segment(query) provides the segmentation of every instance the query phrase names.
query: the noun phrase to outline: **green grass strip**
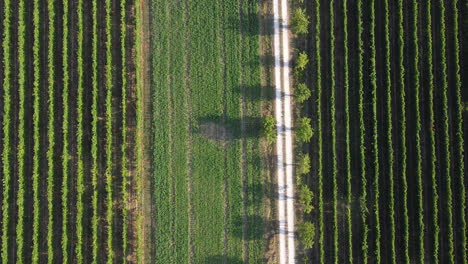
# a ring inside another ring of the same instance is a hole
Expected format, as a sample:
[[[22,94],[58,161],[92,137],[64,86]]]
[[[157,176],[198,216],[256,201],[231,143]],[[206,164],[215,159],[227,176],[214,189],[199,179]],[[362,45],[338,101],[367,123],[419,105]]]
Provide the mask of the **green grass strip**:
[[[92,29],[93,34],[92,43],[92,100],[91,113],[92,117],[91,126],[92,131],[91,138],[91,149],[92,165],[91,174],[93,194],[92,195],[92,210],[93,210],[91,223],[92,237],[92,262],[96,264],[98,260],[98,209],[98,158],[98,88],[98,67],[97,40],[98,36],[97,25],[98,24],[97,17],[97,2],[93,0],[92,7],[92,22],[93,20]]]
[[[420,92],[420,83],[419,60],[419,45],[418,22],[419,13],[418,10],[418,2],[413,0],[413,38],[414,66],[414,92],[415,98],[414,111],[416,118],[416,161],[417,179],[416,177],[417,185],[418,207],[418,228],[420,233],[418,238],[419,250],[419,263],[424,264],[424,236],[425,232],[424,215],[423,192],[422,158],[421,143],[421,133],[422,127],[421,127],[420,104],[419,100]]]
[[[381,263],[381,259],[380,242],[381,238],[380,221],[380,214],[379,201],[380,197],[379,188],[379,179],[380,175],[379,166],[379,157],[378,122],[377,103],[378,105],[377,97],[378,85],[377,87],[376,56],[376,49],[375,45],[376,37],[376,27],[375,4],[375,0],[371,0],[371,6],[371,74],[372,98],[373,131],[373,148],[374,162],[373,160],[374,170],[373,175],[374,179],[373,183],[374,193],[374,205],[373,205],[375,220],[374,218],[375,232],[375,263]]]
[[[107,263],[113,263],[114,254],[113,243],[113,232],[114,228],[113,223],[113,177],[112,172],[113,166],[113,162],[112,158],[113,154],[113,117],[112,113],[113,109],[112,104],[113,74],[112,71],[113,67],[112,52],[112,26],[111,13],[112,11],[111,0],[106,0],[105,4],[106,8],[106,63],[105,67],[106,77],[106,131],[106,169],[105,174],[106,182],[107,204],[106,223],[107,221]]]
[[[455,48],[454,52],[456,85],[456,94],[455,98],[456,102],[456,122],[457,128],[456,137],[458,144],[456,150],[456,154],[458,158],[458,168],[457,172],[459,179],[460,203],[461,203],[460,207],[461,237],[461,252],[462,259],[466,260],[468,259],[467,252],[467,234],[466,211],[466,192],[465,185],[464,147],[463,124],[463,108],[461,100],[462,98],[462,91],[461,93],[462,86],[460,72],[460,56],[459,33],[459,28],[458,21],[459,17],[458,12],[458,0],[452,0],[453,17],[454,21],[453,27],[454,33],[454,42]]]
[[[388,156],[388,160],[389,190],[389,212],[388,210],[390,221],[390,240],[391,262],[392,264],[396,264],[397,260],[395,240],[396,240],[395,219],[394,178],[394,144],[392,136],[393,132],[392,111],[392,84],[391,73],[392,69],[391,65],[390,40],[390,32],[389,25],[390,23],[389,0],[384,0],[385,8],[385,25],[384,29],[385,31],[385,57],[386,79],[387,85],[386,89],[387,113],[387,140]]]
[[[19,65],[18,81],[19,87],[19,120],[18,135],[19,139],[17,153],[18,151],[18,196],[17,200],[18,220],[16,228],[17,258],[17,263],[23,263],[24,261],[24,216],[25,174],[25,119],[25,70],[26,72],[25,63],[25,38],[26,30],[25,19],[24,0],[19,0],[18,19],[18,43]]]
[[[367,205],[367,189],[366,166],[366,157],[365,140],[366,132],[364,120],[364,99],[363,60],[364,51],[363,32],[363,18],[362,1],[360,0],[358,2],[358,28],[359,50],[358,66],[359,70],[359,108],[358,106],[360,129],[360,144],[361,178],[361,190],[362,188],[360,199],[361,212],[362,232],[362,241],[361,245],[363,261],[364,264],[368,264],[368,236],[369,228],[367,222],[367,216],[368,212]]]
[[[47,184],[48,214],[47,243],[47,255],[48,263],[50,264],[54,262],[53,235],[54,227],[53,229],[54,221],[53,223],[54,215],[54,180],[55,176],[54,174],[55,130],[54,124],[55,120],[54,118],[55,106],[55,84],[54,80],[55,76],[54,60],[55,22],[55,10],[54,6],[55,2],[54,0],[48,0],[48,56],[47,54],[48,60],[48,126],[47,130],[48,136],[48,149],[46,154],[47,158],[48,168]]]
[[[405,263],[409,263],[410,260],[409,255],[409,230],[408,207],[408,197],[407,193],[408,189],[406,172],[407,168],[407,157],[406,134],[406,103],[405,84],[404,51],[405,47],[404,34],[403,0],[398,0],[398,26],[399,36],[398,40],[399,54],[399,59],[400,77],[399,81],[400,89],[400,101],[401,109],[400,122],[401,126],[400,133],[402,153],[401,168],[401,176],[403,188],[403,205],[404,227],[403,238],[404,236],[404,259]]]
[[[127,85],[126,44],[127,29],[126,10],[127,0],[121,0],[120,4],[121,12],[121,45],[122,67],[122,88],[121,86],[122,97],[121,101],[122,107],[122,140],[121,151],[122,159],[121,163],[122,179],[122,199],[124,205],[122,211],[122,258],[123,256],[122,262],[126,263],[127,254],[128,232],[128,208],[127,210],[128,196],[127,188],[128,182],[127,155],[127,89]],[[93,1],[93,14],[97,13],[94,7],[95,5]],[[96,61],[96,67],[97,65],[97,59]],[[97,38],[96,43],[97,45]]]
[[[446,11],[444,1],[440,0],[439,2],[441,15],[440,16],[440,34],[441,44],[442,88],[442,113],[443,117],[444,147],[443,151],[445,155],[444,177],[446,181],[446,190],[447,198],[446,209],[448,233],[448,251],[449,263],[455,263],[454,246],[453,221],[452,201],[451,170],[450,140],[449,130],[448,103],[448,85],[447,62],[446,54],[447,50],[446,39]]]
[[[323,264],[325,263],[324,226],[323,185],[323,158],[322,151],[323,147],[322,142],[322,117],[321,110],[322,90],[321,67],[321,41],[320,36],[321,28],[320,5],[320,0],[315,0],[315,12],[316,16],[315,27],[316,57],[317,79],[317,86],[316,90],[317,96],[317,126],[318,162],[317,175],[318,173],[318,188],[319,196],[318,194],[319,214],[319,253],[320,263]]]
[[[433,56],[432,29],[432,10],[431,1],[427,1],[427,10],[426,33],[428,38],[427,47],[427,63],[429,71],[429,91],[428,95],[429,109],[429,122],[431,126],[429,129],[430,146],[431,178],[433,204],[432,202],[433,213],[432,217],[433,221],[433,245],[432,254],[434,263],[439,263],[439,236],[440,232],[439,219],[439,199],[437,181],[437,164],[436,145],[435,130],[432,126],[436,125],[435,124],[434,101],[434,79]]]
[[[4,74],[3,85],[4,94],[3,99],[3,120],[2,124],[3,128],[3,145],[2,156],[3,178],[3,189],[2,212],[2,245],[1,254],[3,263],[8,263],[9,257],[8,253],[10,248],[9,237],[10,233],[9,231],[10,189],[11,174],[10,169],[11,147],[10,142],[11,122],[10,118],[11,110],[11,83],[10,85],[11,77],[11,49],[10,45],[11,39],[11,4],[10,0],[4,0],[3,41],[2,40],[3,55]]]
[[[78,78],[77,101],[77,159],[77,198],[76,205],[77,209],[76,228],[76,234],[77,238],[76,245],[76,255],[77,263],[83,263],[83,226],[84,206],[83,202],[84,184],[84,172],[83,149],[83,55],[83,0],[78,0],[78,6],[77,10],[78,16],[78,33],[77,64]]]
[[[336,152],[337,154],[336,143],[336,128],[335,91],[336,87],[335,78],[335,36],[334,29],[335,31],[334,18],[334,1],[332,0],[330,2],[330,27],[331,45],[330,49],[331,55],[330,54],[331,80],[330,112],[331,118],[331,127],[332,157],[333,155],[332,162],[333,200],[333,238],[334,258],[334,262],[338,263],[339,244],[338,237],[338,224],[337,201],[337,195],[338,191],[337,180],[338,174],[337,161]]]
[[[68,235],[69,207],[68,203],[69,195],[68,183],[69,175],[69,160],[70,156],[69,149],[69,115],[69,88],[68,45],[68,40],[69,34],[68,23],[68,17],[69,5],[68,0],[64,0],[63,3],[63,48],[62,52],[63,68],[63,90],[62,94],[63,114],[63,121],[62,125],[63,137],[62,171],[62,238],[61,243],[63,259],[61,263],[67,264],[69,256],[68,251],[69,240]]]

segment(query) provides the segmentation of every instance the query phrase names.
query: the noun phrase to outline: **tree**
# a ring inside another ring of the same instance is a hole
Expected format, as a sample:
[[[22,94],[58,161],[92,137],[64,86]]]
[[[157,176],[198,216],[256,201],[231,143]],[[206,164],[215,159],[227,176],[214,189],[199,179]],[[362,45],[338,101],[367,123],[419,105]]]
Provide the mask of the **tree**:
[[[309,88],[307,87],[305,83],[299,83],[296,88],[295,90],[296,100],[300,103],[302,103],[310,98],[311,94],[311,92]]]
[[[311,119],[306,117],[304,117],[299,120],[298,125],[296,131],[297,140],[300,142],[308,143],[313,135],[313,130],[310,124],[311,123]]]
[[[306,221],[299,226],[298,230],[299,236],[305,249],[310,249],[313,247],[315,240],[315,227],[314,223]]]
[[[275,119],[271,116],[267,116],[263,121],[263,134],[269,144],[271,144],[275,142],[276,140],[276,124]]]
[[[309,155],[304,153],[300,153],[297,157],[297,173],[300,175],[304,175],[309,173],[310,171],[311,166],[310,161],[310,157]]]
[[[308,26],[310,22],[309,19],[311,19],[307,15],[305,9],[301,8],[297,8],[294,12],[291,19],[291,23],[293,32],[297,34],[304,34],[308,33]]]
[[[309,214],[307,213],[311,213],[314,208],[312,204],[312,202],[314,195],[307,185],[303,184],[302,184],[300,188],[300,195],[299,193],[300,200],[304,213]]]
[[[304,71],[306,67],[309,62],[309,59],[307,53],[303,52],[300,52],[296,60],[296,69],[301,70],[299,71]]]

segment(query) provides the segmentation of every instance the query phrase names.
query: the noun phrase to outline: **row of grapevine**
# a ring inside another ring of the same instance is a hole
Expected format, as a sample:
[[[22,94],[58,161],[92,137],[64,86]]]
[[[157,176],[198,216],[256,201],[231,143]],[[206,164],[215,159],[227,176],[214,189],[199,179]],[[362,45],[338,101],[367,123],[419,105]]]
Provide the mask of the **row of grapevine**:
[[[336,128],[335,91],[336,87],[335,80],[335,38],[334,27],[335,29],[334,20],[334,1],[332,0],[330,3],[330,25],[331,43],[330,48],[331,56],[330,54],[331,83],[330,90],[331,88],[330,105],[331,127],[332,163],[333,199],[333,237],[334,245],[333,243],[334,253],[334,262],[338,263],[339,242],[338,239],[338,225],[337,202],[337,197],[338,189],[337,184],[338,170],[337,165],[336,142]]]
[[[11,110],[11,88],[10,84],[11,78],[11,48],[10,44],[11,38],[11,0],[5,0],[4,5],[4,15],[3,26],[4,34],[2,43],[4,72],[3,87],[4,92],[3,97],[3,123],[2,121],[3,137],[2,163],[3,171],[3,189],[2,212],[2,245],[1,254],[3,263],[8,263],[9,257],[9,239],[10,233],[8,228],[10,204],[10,184],[11,178],[10,165],[9,161],[11,156],[10,132],[11,128],[10,116]]]
[[[319,247],[320,263],[325,264],[324,232],[324,220],[323,205],[324,201],[323,186],[323,164],[322,157],[323,159],[322,150],[323,149],[322,142],[322,116],[321,112],[322,88],[321,69],[322,71],[321,62],[321,52],[320,35],[321,29],[320,6],[320,0],[315,0],[315,9],[316,19],[315,24],[316,60],[317,85],[316,89],[317,97],[317,130],[318,160],[318,166],[317,170],[318,178],[318,189],[319,195],[318,199],[319,221]]]
[[[393,131],[392,112],[392,84],[391,73],[392,71],[390,61],[391,57],[390,46],[390,30],[389,28],[390,20],[389,1],[384,1],[385,7],[385,24],[384,28],[385,32],[385,63],[386,91],[386,97],[387,105],[386,109],[387,123],[387,132],[388,164],[389,192],[389,210],[388,210],[390,221],[390,240],[391,262],[392,264],[396,264],[396,254],[395,237],[396,233],[395,228],[395,214],[394,183],[394,144],[392,135]]]
[[[17,151],[18,151],[18,196],[17,200],[18,216],[18,220],[16,228],[17,258],[17,263],[23,263],[24,236],[24,219],[25,207],[24,209],[25,183],[25,124],[25,72],[26,70],[24,48],[25,50],[25,35],[26,31],[25,20],[25,5],[24,0],[19,0],[18,17],[18,42],[19,70],[18,74],[19,106],[19,120],[18,135],[19,139]]]
[[[121,46],[122,68],[122,98],[121,102],[122,106],[122,126],[123,128],[127,127],[127,92],[126,90],[127,82],[126,51],[126,38],[127,34],[126,29],[127,26],[126,21],[126,8],[127,0],[122,0],[120,4],[121,10]],[[125,204],[128,200],[127,186],[128,182],[127,157],[126,155],[127,151],[127,136],[126,129],[122,129],[122,144],[121,148],[122,158],[121,162],[122,184],[122,199]],[[128,211],[126,206],[124,206],[122,214],[122,226],[123,224],[122,239],[123,263],[126,263],[126,259],[128,235]]]
[[[78,20],[78,30],[77,67],[78,77],[77,100],[77,132],[76,136],[77,144],[77,195],[76,206],[77,210],[76,223],[76,235],[77,239],[76,244],[76,258],[78,263],[83,263],[83,227],[84,208],[83,195],[85,187],[84,184],[84,171],[83,148],[83,109],[84,101],[83,97],[84,93],[83,76],[83,33],[83,0],[78,0],[77,12]]]
[[[113,78],[112,70],[113,66],[112,53],[111,12],[111,0],[106,0],[105,4],[106,14],[106,64],[105,68],[106,76],[106,119],[106,169],[105,174],[106,182],[107,204],[107,212],[106,216],[107,226],[107,263],[113,263],[114,252],[113,251],[113,209],[113,176],[112,172],[113,166],[112,158],[113,148],[113,134],[112,117],[113,119],[112,110],[112,100]]]
[[[458,0],[453,0],[452,3],[453,18],[454,22],[453,28],[454,32],[454,41],[455,45],[454,50],[455,69],[456,85],[456,115],[457,127],[456,138],[458,142],[456,150],[458,161],[458,168],[457,173],[459,176],[460,193],[459,197],[461,197],[460,219],[461,225],[461,241],[462,259],[468,259],[467,250],[467,240],[466,205],[466,200],[463,198],[466,197],[465,183],[464,172],[465,174],[464,157],[463,115],[463,107],[461,102],[462,96],[461,90],[462,86],[460,72],[460,58],[459,33],[458,18],[459,20],[458,9]]]
[[[368,260],[367,258],[368,254],[368,235],[369,229],[367,223],[367,188],[366,167],[365,156],[366,158],[365,140],[366,132],[364,120],[364,78],[363,59],[364,53],[363,30],[363,13],[362,0],[359,0],[357,4],[358,6],[358,25],[359,55],[358,61],[359,81],[359,108],[360,140],[361,183],[361,189],[362,189],[360,198],[361,214],[362,228],[363,232],[361,250],[362,248],[363,263],[367,264]]]
[[[92,42],[92,104],[91,109],[92,121],[91,125],[92,129],[91,148],[92,165],[91,174],[93,191],[92,198],[92,218],[91,222],[92,238],[92,255],[93,263],[97,263],[98,251],[98,192],[97,188],[98,182],[98,61],[97,52],[98,46],[97,40],[98,36],[97,25],[97,2],[93,0],[92,7],[92,31],[93,35]]]
[[[439,235],[440,231],[439,222],[439,200],[437,178],[437,166],[436,143],[435,132],[433,128],[429,128],[430,153],[431,171],[431,184],[432,188],[431,191],[433,198],[432,208],[433,212],[432,218],[434,223],[432,240],[433,242],[433,261],[438,263],[439,249]],[[427,43],[427,63],[429,70],[429,77],[428,82],[429,90],[428,94],[429,110],[429,124],[435,124],[434,101],[434,81],[433,58],[432,28],[432,5],[431,1],[427,1],[427,8],[426,33],[428,38]]]
[[[441,62],[441,67],[442,105],[443,105],[442,109],[444,138],[443,143],[444,148],[443,151],[445,157],[443,174],[445,179],[447,201],[445,206],[446,210],[448,233],[448,254],[450,263],[455,263],[454,256],[454,245],[453,241],[454,237],[452,224],[453,222],[452,200],[451,173],[450,137],[449,132],[448,87],[447,61],[446,50],[447,46],[446,41],[446,13],[444,1],[440,0],[439,2],[440,8],[440,34],[441,46],[440,48],[441,52],[440,56]]]
[[[376,55],[376,49],[375,45],[376,37],[376,25],[375,4],[375,0],[371,0],[371,10],[371,80],[372,98],[373,132],[372,131],[373,139],[373,152],[374,158],[373,162],[374,168],[373,175],[374,179],[373,183],[374,191],[373,189],[374,195],[373,199],[374,201],[374,212],[375,220],[374,218],[375,232],[375,263],[380,263],[381,261],[380,242],[381,238],[380,221],[380,214],[379,201],[380,197],[379,188],[379,179],[380,175],[379,166],[379,150],[378,129],[377,98],[377,94],[378,86],[377,88]]]
[[[416,173],[418,204],[418,226],[420,234],[418,243],[419,245],[419,260],[421,264],[425,263],[424,260],[424,233],[425,228],[424,219],[423,190],[422,160],[421,141],[421,133],[422,129],[421,125],[420,108],[420,104],[419,100],[420,96],[420,83],[419,60],[419,44],[418,21],[419,16],[418,7],[418,2],[414,1],[412,6],[413,20],[412,27],[413,25],[413,35],[412,37],[413,41],[414,65],[414,70],[413,74],[414,78],[414,92],[415,98],[414,111],[416,119],[416,139],[415,137],[416,145]]]
[[[403,0],[398,0],[398,30],[399,36],[398,40],[399,54],[399,66],[400,70],[399,75],[399,84],[400,92],[399,96],[401,109],[399,117],[401,125],[400,131],[401,147],[401,160],[399,160],[401,167],[401,177],[403,192],[403,206],[404,228],[404,254],[405,263],[409,263],[409,229],[408,204],[408,188],[406,170],[407,172],[407,155],[406,136],[407,132],[406,125],[406,107],[405,78],[404,55],[405,44],[404,37],[404,29],[403,24],[404,22],[403,11],[404,13]]]
[[[48,219],[47,238],[47,254],[48,264],[54,263],[53,237],[54,227],[53,229],[54,209],[54,199],[53,195],[54,179],[54,162],[55,130],[54,126],[55,104],[54,105],[55,97],[55,85],[54,80],[55,76],[54,61],[54,50],[55,44],[54,40],[55,28],[55,19],[54,0],[48,0],[48,4],[47,8],[48,12],[48,55],[47,53],[48,61],[48,126],[47,130],[48,138],[48,149],[46,154],[48,167],[47,180]]]
[[[33,7],[33,19],[34,29],[33,36],[34,40],[33,49],[33,70],[34,74],[33,87],[33,95],[34,99],[33,106],[33,138],[34,142],[33,151],[34,156],[33,161],[33,234],[32,263],[38,263],[39,259],[39,243],[40,245],[39,236],[40,207],[39,192],[40,162],[39,160],[41,155],[40,150],[40,84],[41,76],[40,51],[40,29],[41,25],[39,0],[34,0]]]
[[[62,161],[62,232],[61,245],[63,258],[62,260],[64,264],[68,264],[68,250],[69,240],[68,236],[69,208],[68,202],[69,198],[68,180],[69,178],[69,143],[68,136],[69,138],[69,117],[70,119],[69,110],[69,82],[70,78],[68,73],[69,69],[68,58],[68,38],[69,34],[68,23],[68,13],[69,5],[68,0],[63,0],[63,19],[62,23],[63,29],[62,51],[63,75],[63,90],[62,94],[63,116],[62,130],[63,134]]]
[[[350,205],[352,201],[352,187],[351,182],[352,178],[351,167],[351,159],[350,136],[350,123],[349,98],[350,94],[349,92],[350,86],[349,79],[348,52],[349,54],[348,41],[348,4],[347,0],[343,0],[343,15],[344,35],[343,39],[344,47],[344,72],[345,106],[345,140],[346,148],[345,152],[346,156],[346,200],[347,204]],[[351,208],[349,205],[347,208],[347,218],[348,240],[349,263],[353,263],[353,243],[352,239],[353,235],[352,228],[352,213]]]

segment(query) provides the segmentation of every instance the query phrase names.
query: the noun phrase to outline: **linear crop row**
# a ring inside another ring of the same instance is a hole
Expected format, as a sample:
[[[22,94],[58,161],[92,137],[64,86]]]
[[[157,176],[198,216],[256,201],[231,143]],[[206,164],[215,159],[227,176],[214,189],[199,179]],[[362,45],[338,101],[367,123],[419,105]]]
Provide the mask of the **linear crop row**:
[[[413,35],[412,37],[413,41],[414,63],[414,70],[413,74],[414,80],[414,92],[415,98],[414,111],[416,119],[416,173],[418,204],[418,226],[420,234],[418,243],[419,245],[419,263],[424,264],[424,231],[425,227],[424,220],[423,189],[422,168],[421,134],[422,129],[421,125],[420,108],[420,104],[419,100],[420,96],[420,83],[419,60],[419,45],[418,22],[419,13],[418,10],[418,2],[413,0]]]
[[[55,130],[54,126],[55,104],[54,105],[55,97],[55,84],[54,80],[55,76],[54,59],[55,49],[54,51],[55,39],[55,17],[54,0],[48,0],[48,4],[47,8],[48,12],[48,55],[47,53],[48,61],[48,126],[47,130],[48,138],[48,149],[46,154],[48,167],[47,184],[48,216],[47,241],[47,259],[49,264],[53,263],[54,261],[53,239],[54,225],[53,221],[54,217],[54,202],[53,191],[55,174],[54,174]]]
[[[323,159],[322,148],[323,150],[322,141],[322,122],[321,105],[322,96],[321,59],[321,43],[320,35],[321,29],[320,4],[320,0],[315,0],[315,11],[316,17],[315,26],[316,34],[315,32],[316,54],[316,60],[317,86],[316,90],[317,96],[317,128],[318,162],[317,175],[318,173],[318,189],[319,195],[318,199],[319,221],[319,249],[320,263],[324,264],[325,262],[324,227],[324,218],[323,207],[324,209],[323,201],[324,197],[323,190]]]
[[[3,145],[2,156],[3,178],[3,189],[2,212],[2,247],[1,254],[3,263],[8,263],[9,257],[9,237],[10,233],[8,228],[10,204],[10,184],[11,178],[10,165],[11,149],[10,136],[11,124],[10,120],[11,106],[11,88],[10,84],[11,78],[11,48],[10,44],[11,38],[11,0],[4,0],[4,15],[3,26],[4,34],[2,43],[4,72],[3,87],[4,92],[3,97],[3,113],[4,113],[2,122],[3,132]]]
[[[25,210],[24,206],[25,184],[25,110],[25,56],[24,52],[25,46],[25,34],[26,30],[25,21],[25,6],[24,0],[19,1],[18,18],[18,42],[19,70],[18,74],[19,98],[19,120],[18,135],[19,139],[18,146],[18,196],[17,200],[18,214],[18,221],[16,229],[17,257],[17,263],[23,263],[24,236],[24,216]]]
[[[106,182],[107,204],[107,211],[106,215],[107,227],[107,263],[113,263],[114,252],[113,249],[113,232],[114,228],[113,221],[113,177],[112,173],[113,165],[112,157],[113,149],[113,134],[112,117],[113,119],[112,110],[112,101],[113,77],[112,70],[113,66],[112,51],[112,37],[111,28],[112,30],[111,0],[106,0],[105,4],[106,14],[106,64],[105,68],[106,76],[106,119],[106,169],[105,174]]]
[[[68,39],[69,33],[68,24],[69,26],[68,17],[69,4],[68,0],[64,0],[63,3],[63,38],[62,58],[63,68],[63,90],[62,95],[63,115],[62,132],[63,130],[62,164],[62,233],[61,244],[63,259],[62,257],[63,264],[68,264],[68,250],[69,240],[68,236],[69,208],[69,196],[68,182],[69,176],[69,141],[68,139],[69,135],[69,117],[70,119],[69,110],[69,79],[68,48]]]
[[[346,193],[346,201],[348,205],[347,210],[347,218],[348,240],[349,263],[353,263],[353,245],[352,238],[353,234],[352,229],[352,212],[350,207],[352,200],[352,187],[351,182],[352,178],[351,167],[351,159],[350,136],[350,122],[349,91],[350,87],[349,80],[349,74],[348,55],[349,51],[348,44],[348,4],[347,0],[343,0],[343,15],[344,35],[343,39],[344,45],[344,78],[345,100],[345,127],[346,161],[346,180],[347,178],[346,187],[347,185]]]
[[[441,46],[440,48],[441,52],[440,56],[441,60],[441,66],[442,104],[442,111],[443,121],[442,125],[444,133],[443,147],[444,146],[443,152],[445,157],[444,166],[444,174],[446,189],[447,187],[446,194],[447,199],[446,204],[446,210],[448,233],[448,254],[450,263],[455,263],[454,249],[453,218],[452,203],[451,170],[450,139],[449,131],[448,102],[448,82],[446,50],[447,45],[446,42],[446,13],[444,1],[440,0],[439,2],[440,8],[440,32]]]
[[[127,188],[128,180],[127,157],[127,135],[126,131],[127,123],[127,84],[126,47],[127,49],[126,42],[127,33],[126,31],[127,27],[126,14],[126,6],[127,2],[126,0],[122,0],[120,4],[121,12],[121,47],[122,69],[122,97],[121,101],[122,111],[122,127],[125,129],[122,129],[121,162],[122,184],[122,199],[125,205],[128,200],[128,195]],[[126,263],[127,252],[128,234],[128,210],[126,206],[124,206],[122,212],[122,223],[123,227],[122,234],[122,239],[123,263]],[[93,1],[93,13],[95,18],[97,18],[96,14],[95,4]],[[97,38],[95,43],[93,39],[93,44],[97,44]],[[93,70],[95,69],[93,64]]]
[[[78,18],[78,30],[77,67],[78,77],[77,100],[77,132],[76,136],[77,140],[77,193],[76,207],[77,209],[76,224],[76,234],[77,238],[76,245],[76,258],[78,263],[83,263],[83,229],[84,205],[83,196],[85,187],[84,184],[84,171],[83,148],[83,107],[84,101],[83,97],[84,93],[83,80],[83,31],[83,0],[78,0],[77,14]]]
[[[386,97],[387,105],[386,109],[387,117],[387,139],[388,157],[389,193],[389,210],[388,210],[390,221],[390,237],[391,263],[396,264],[396,251],[395,238],[396,234],[395,227],[395,214],[394,183],[394,150],[392,132],[393,134],[392,109],[392,92],[391,65],[390,61],[391,57],[390,46],[390,34],[389,25],[390,21],[389,6],[389,1],[384,1],[385,5],[385,52],[385,67],[386,85]]]
[[[365,140],[366,132],[364,120],[364,78],[363,59],[364,53],[363,30],[363,19],[362,0],[358,0],[358,28],[359,50],[358,66],[359,76],[359,106],[358,106],[360,130],[360,145],[361,179],[361,186],[362,192],[360,198],[362,228],[363,232],[361,248],[362,249],[363,263],[366,264],[368,263],[368,236],[369,228],[367,224],[367,188],[366,167],[365,156],[366,158]]]
[[[433,244],[433,261],[438,263],[439,249],[439,235],[440,231],[439,220],[439,200],[437,178],[437,164],[438,166],[436,151],[436,138],[434,129],[429,128],[430,149],[431,175],[431,184],[432,188],[431,191],[433,198],[432,208],[433,212],[432,216],[433,222],[433,234],[432,238]],[[426,33],[428,38],[427,43],[427,63],[429,71],[428,85],[429,87],[428,97],[429,107],[429,122],[431,125],[435,124],[434,99],[434,80],[433,57],[432,28],[432,6],[431,1],[427,1],[427,8]]]
[[[33,89],[33,95],[34,99],[33,106],[33,138],[34,142],[33,151],[34,156],[33,161],[33,233],[32,262],[37,263],[39,259],[39,223],[40,217],[39,190],[40,164],[39,160],[41,155],[40,150],[40,82],[41,78],[40,49],[40,29],[41,25],[39,0],[34,0],[33,7],[34,7],[33,14],[34,34],[33,55],[33,70],[34,74]]]
[[[91,113],[92,117],[91,124],[92,135],[91,138],[91,155],[92,161],[91,178],[93,190],[92,199],[92,218],[91,222],[92,238],[92,255],[93,263],[97,263],[98,251],[98,192],[97,188],[98,180],[98,88],[98,56],[97,50],[98,46],[97,17],[97,2],[93,0],[92,7],[92,22],[93,20],[92,29],[93,34],[92,43],[92,100]]]
[[[375,45],[376,37],[376,25],[375,4],[375,0],[371,0],[371,5],[371,71],[372,101],[373,129],[373,152],[374,158],[373,162],[374,168],[373,174],[374,180],[373,184],[374,190],[374,206],[375,224],[375,263],[380,263],[381,261],[380,242],[381,238],[380,221],[380,214],[379,201],[380,197],[379,188],[379,179],[380,175],[379,166],[379,148],[378,131],[377,96],[377,92],[378,88],[377,84],[376,59],[376,49]]]
[[[334,1],[332,0],[330,3],[330,25],[331,43],[330,48],[331,56],[330,54],[331,84],[330,109],[331,121],[331,131],[332,153],[332,161],[333,195],[333,237],[334,245],[333,243],[334,253],[334,262],[338,263],[339,244],[338,237],[338,225],[337,202],[337,192],[338,194],[337,179],[338,175],[336,145],[336,126],[335,91],[336,87],[335,80],[335,38],[334,27],[335,29],[334,20]]]
[[[456,86],[456,113],[457,127],[456,138],[458,143],[456,151],[458,158],[458,167],[457,174],[459,175],[459,179],[461,203],[460,213],[461,231],[461,241],[462,259],[466,260],[468,259],[467,252],[467,234],[466,211],[466,194],[464,172],[465,174],[464,157],[464,153],[463,118],[463,107],[461,101],[462,95],[461,91],[462,87],[460,72],[460,58],[459,33],[458,18],[459,20],[458,9],[458,0],[453,0],[452,3],[453,18],[454,22],[453,28],[454,34],[454,40],[455,46],[454,51]]]
[[[404,9],[403,4],[403,0],[398,0],[398,28],[399,36],[398,40],[399,54],[399,69],[400,67],[399,76],[399,82],[400,94],[399,94],[401,110],[400,113],[400,121],[401,126],[400,130],[401,146],[401,158],[400,162],[401,166],[401,176],[403,191],[403,206],[404,228],[404,250],[405,262],[408,263],[410,259],[409,258],[409,229],[408,206],[408,200],[407,196],[408,188],[406,170],[407,172],[407,164],[406,127],[406,103],[405,82],[404,51],[405,47],[404,34],[404,29],[403,25],[404,19],[403,15]]]

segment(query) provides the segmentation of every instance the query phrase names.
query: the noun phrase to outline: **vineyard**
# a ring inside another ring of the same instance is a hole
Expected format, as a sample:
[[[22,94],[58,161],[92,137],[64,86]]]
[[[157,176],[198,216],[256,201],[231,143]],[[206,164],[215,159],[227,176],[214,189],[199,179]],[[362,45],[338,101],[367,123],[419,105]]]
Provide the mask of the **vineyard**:
[[[467,201],[465,171],[468,161],[466,157],[468,82],[468,21],[466,15],[468,8],[466,1],[448,0],[429,1],[387,0],[356,1],[342,0],[327,1],[311,0],[305,3],[310,25],[307,36],[298,38],[297,45],[306,50],[311,62],[305,74],[306,83],[313,93],[305,108],[311,119],[315,133],[308,147],[312,167],[307,181],[317,195],[314,205],[316,209],[303,217],[316,223],[317,229],[314,247],[307,252],[308,258],[315,263],[467,263]]]
[[[0,161],[1,239],[0,243],[1,263],[260,263],[265,257],[267,229],[272,227],[270,206],[264,203],[273,193],[274,185],[267,180],[266,159],[267,145],[262,141],[260,130],[265,90],[261,83],[259,5],[258,1],[161,1],[105,0],[101,1],[69,0],[0,0],[0,80]]]
[[[129,144],[136,142],[133,133],[137,117],[126,109],[134,109],[138,103],[135,93],[134,36],[136,23],[134,5],[131,1],[68,1],[48,0],[20,1],[2,0],[0,4],[2,26],[1,73],[2,84],[0,91],[1,153],[2,183],[1,194],[2,206],[1,253],[2,263],[121,263],[135,258],[136,213],[131,205],[136,201],[134,189],[129,188],[136,161],[133,148]]]

